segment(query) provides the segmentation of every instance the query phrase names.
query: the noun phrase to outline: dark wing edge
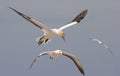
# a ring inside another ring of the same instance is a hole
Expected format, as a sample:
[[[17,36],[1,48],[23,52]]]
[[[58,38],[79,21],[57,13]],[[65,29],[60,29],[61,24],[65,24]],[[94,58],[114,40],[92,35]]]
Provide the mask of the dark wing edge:
[[[72,20],[71,22],[74,22],[75,21],[79,23],[86,15],[88,11],[88,9],[87,9],[83,11]]]
[[[85,74],[84,70],[77,57],[69,53],[65,52],[62,51],[62,53],[63,55],[68,57],[73,60],[73,61],[79,70],[84,76]]]
[[[42,53],[41,53],[34,59],[29,68],[30,69],[31,69],[33,65],[40,57],[40,56],[44,55],[48,55],[50,53],[48,52],[44,52]]]
[[[39,23],[38,22],[26,15],[16,10],[11,7],[9,7],[10,9],[14,11],[18,14],[24,18],[28,21],[32,23],[41,29],[43,29],[43,27],[40,27],[44,25]]]

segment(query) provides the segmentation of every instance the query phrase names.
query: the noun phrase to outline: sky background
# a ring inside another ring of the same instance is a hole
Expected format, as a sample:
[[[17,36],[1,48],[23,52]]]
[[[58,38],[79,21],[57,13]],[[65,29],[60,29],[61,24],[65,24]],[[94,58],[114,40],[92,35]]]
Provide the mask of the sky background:
[[[49,59],[49,56],[44,56],[35,64],[31,70],[29,70],[29,66],[33,60],[38,54],[47,50],[55,50],[60,49],[73,54],[77,56],[81,63],[85,71],[85,76],[119,76],[120,74],[120,33],[120,0],[0,0],[0,76],[82,76],[82,75],[71,60],[63,56],[60,57],[53,60]],[[86,17],[78,24],[65,30],[64,30],[66,37],[66,43],[64,43],[62,39],[58,37],[53,38],[50,43],[44,45],[39,46],[36,41],[36,37],[42,36],[43,32],[32,24],[28,22],[7,7],[12,7],[17,10],[39,21],[47,26],[51,28],[57,28],[62,26],[68,23],[69,22],[77,15],[82,11],[88,8],[88,12]],[[110,48],[113,52],[113,56],[105,49],[101,46],[97,45],[97,43],[89,40],[90,37],[95,38],[97,38],[105,42]]]

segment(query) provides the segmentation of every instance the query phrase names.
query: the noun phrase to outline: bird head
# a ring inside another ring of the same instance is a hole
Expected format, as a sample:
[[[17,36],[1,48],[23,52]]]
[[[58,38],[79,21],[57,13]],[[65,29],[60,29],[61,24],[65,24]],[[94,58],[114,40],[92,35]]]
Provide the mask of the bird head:
[[[56,50],[55,52],[60,55],[62,55],[62,51],[60,50]]]
[[[58,34],[64,41],[65,43],[65,35],[63,31],[59,30],[58,33]]]

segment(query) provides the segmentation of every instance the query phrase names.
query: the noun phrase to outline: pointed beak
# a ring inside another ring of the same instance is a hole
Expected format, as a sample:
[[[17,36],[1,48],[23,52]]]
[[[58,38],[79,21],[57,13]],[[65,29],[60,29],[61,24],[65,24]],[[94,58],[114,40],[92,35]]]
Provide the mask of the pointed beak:
[[[63,34],[62,38],[64,41],[65,43],[65,36]]]

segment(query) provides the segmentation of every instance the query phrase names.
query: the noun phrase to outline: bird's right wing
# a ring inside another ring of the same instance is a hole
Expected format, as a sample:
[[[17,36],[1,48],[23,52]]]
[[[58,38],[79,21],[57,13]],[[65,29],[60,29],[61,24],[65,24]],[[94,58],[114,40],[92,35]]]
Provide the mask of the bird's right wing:
[[[72,60],[75,64],[79,70],[84,76],[84,73],[85,75],[84,70],[77,57],[69,53],[61,51],[63,52],[61,53],[65,56],[66,56]]]
[[[45,32],[50,32],[52,30],[50,29],[43,24],[39,22],[32,18],[31,18],[28,16],[14,9],[10,7],[9,8],[14,11],[19,15],[22,16],[22,17],[36,26],[41,29]]]
[[[44,55],[48,55],[49,53],[49,51],[41,53],[33,60],[33,61],[29,68],[31,69],[34,63],[38,60],[40,56]]]

